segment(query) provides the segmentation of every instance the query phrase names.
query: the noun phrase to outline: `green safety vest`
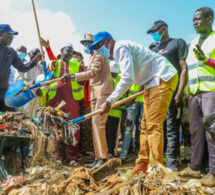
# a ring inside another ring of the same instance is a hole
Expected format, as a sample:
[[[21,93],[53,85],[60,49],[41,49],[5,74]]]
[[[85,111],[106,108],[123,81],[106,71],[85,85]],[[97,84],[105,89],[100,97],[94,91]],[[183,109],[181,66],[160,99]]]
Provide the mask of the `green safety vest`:
[[[111,116],[115,117],[120,118],[120,117],[122,113],[122,109],[128,109],[124,106],[117,106],[119,107],[112,108],[109,112],[109,116]],[[118,75],[113,79],[114,81],[114,86],[115,88],[117,84],[120,80],[122,78]],[[126,94],[125,94],[118,100],[122,100],[122,99],[126,98]]]
[[[132,84],[132,85],[129,89],[129,94],[128,95],[129,97],[135,94],[139,91],[142,86],[137,84]],[[143,95],[138,96],[135,100],[135,101],[142,102],[143,102]]]
[[[212,68],[204,64],[200,61],[198,61],[195,57],[193,50],[196,46],[197,43],[198,45],[199,38],[196,38],[191,42],[188,55],[186,62],[188,67],[189,85],[189,93],[192,94],[196,94],[202,92],[204,92],[215,91],[215,70]],[[209,57],[215,59],[215,54],[211,52],[214,50],[215,44],[215,31],[208,36],[201,46],[201,48],[207,57]]]
[[[72,91],[73,98],[76,100],[82,100],[84,97],[84,93],[83,86],[81,85],[76,81],[71,81]],[[69,64],[69,74],[79,73],[79,62],[69,61],[68,66]],[[55,96],[57,92],[57,82],[53,82],[55,83],[50,84],[49,93],[48,91],[49,96],[49,100],[53,99]],[[61,61],[58,61],[58,66],[53,75],[53,76],[57,78],[60,77],[61,67]]]

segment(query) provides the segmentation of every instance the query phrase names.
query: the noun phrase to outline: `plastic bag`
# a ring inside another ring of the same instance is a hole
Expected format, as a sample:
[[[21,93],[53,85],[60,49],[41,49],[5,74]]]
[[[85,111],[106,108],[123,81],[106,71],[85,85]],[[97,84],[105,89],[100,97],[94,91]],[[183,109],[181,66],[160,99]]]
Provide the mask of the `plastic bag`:
[[[211,133],[210,134],[215,140],[215,112],[212,113],[208,115],[203,117],[201,120],[202,125],[205,130],[209,132],[207,133]]]

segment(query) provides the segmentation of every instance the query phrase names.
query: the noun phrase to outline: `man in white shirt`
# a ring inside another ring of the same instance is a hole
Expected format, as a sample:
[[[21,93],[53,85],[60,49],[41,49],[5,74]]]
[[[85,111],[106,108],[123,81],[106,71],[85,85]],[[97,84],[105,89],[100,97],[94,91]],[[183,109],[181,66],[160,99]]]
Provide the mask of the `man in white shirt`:
[[[109,57],[110,53],[112,55],[121,73],[121,79],[112,93],[107,99],[105,103],[101,105],[102,114],[109,112],[110,106],[118,100],[129,88],[134,83],[140,85],[144,85],[145,89],[144,96],[144,115],[142,120],[140,140],[140,149],[134,170],[135,174],[141,171],[146,171],[146,164],[149,167],[159,164],[163,164],[162,157],[163,159],[163,123],[165,120],[167,111],[174,91],[175,91],[178,81],[178,76],[177,71],[169,61],[168,61],[162,56],[153,52],[139,44],[131,41],[118,41],[117,43],[107,31],[96,33],[93,38],[94,42],[89,48],[91,50],[96,50],[104,57]]]

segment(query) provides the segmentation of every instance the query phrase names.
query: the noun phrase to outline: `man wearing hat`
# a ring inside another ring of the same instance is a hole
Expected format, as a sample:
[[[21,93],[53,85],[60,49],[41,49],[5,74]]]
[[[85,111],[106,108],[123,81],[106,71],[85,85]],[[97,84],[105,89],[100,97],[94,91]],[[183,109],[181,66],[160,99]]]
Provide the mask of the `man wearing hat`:
[[[129,88],[133,83],[145,86],[144,95],[144,116],[142,120],[140,140],[140,149],[134,170],[135,174],[145,170],[147,166],[153,166],[159,163],[162,164],[163,152],[163,123],[166,117],[166,113],[170,103],[172,95],[177,86],[178,76],[176,69],[162,56],[153,52],[139,44],[131,41],[120,41],[116,42],[108,32],[104,31],[94,35],[94,43],[88,48],[91,50],[95,50],[99,52],[101,56],[106,57],[113,55],[114,60],[119,68],[121,73],[121,78],[114,91],[100,107],[102,111],[101,114],[108,113],[112,104],[116,102]]]
[[[152,26],[147,32],[147,34],[151,34],[154,40],[158,44],[151,50],[160,54],[166,58],[174,66],[178,73],[180,79],[179,80],[177,88],[173,95],[169,108],[167,112],[166,123],[165,128],[166,126],[166,135],[165,137],[167,141],[166,152],[166,157],[167,159],[166,166],[174,171],[178,171],[177,166],[179,164],[177,161],[177,157],[179,154],[180,149],[179,148],[179,131],[181,119],[180,111],[182,110],[183,98],[183,91],[185,86],[186,80],[186,76],[187,72],[185,59],[187,58],[188,48],[186,42],[182,39],[170,38],[168,31],[168,25],[163,20],[159,20],[154,22]]]
[[[16,110],[5,105],[4,98],[6,92],[8,88],[8,82],[10,74],[10,68],[12,64],[19,72],[26,72],[38,64],[36,63],[39,62],[42,58],[42,54],[40,53],[35,56],[35,58],[28,63],[24,64],[19,57],[17,53],[14,49],[10,47],[10,45],[16,34],[18,36],[18,32],[12,30],[9,24],[0,24],[0,75],[0,111],[4,112],[7,111],[14,111]]]
[[[107,98],[112,92],[114,90],[114,86],[113,81],[111,77],[109,64],[107,59],[109,58],[101,56],[97,51],[94,51],[90,59],[88,69],[86,72],[65,75],[63,80],[73,79],[71,80],[76,81],[90,80],[90,90],[91,108],[92,112],[99,109],[100,106],[104,103]],[[92,118],[93,138],[95,154],[95,160],[90,166],[94,170],[100,167],[106,162],[108,154],[107,148],[106,131],[105,125],[108,117],[108,112],[103,115],[97,115]],[[84,43],[87,48],[93,43],[85,40]]]
[[[69,119],[71,120],[76,118],[80,116],[80,108],[79,101],[84,98],[84,93],[82,85],[85,83],[83,82],[70,82],[72,81],[65,82],[59,81],[49,85],[49,90],[45,87],[37,90],[36,94],[39,96],[45,96],[48,92],[48,105],[54,108],[58,106],[63,100],[66,102],[66,105],[61,108],[62,112],[69,113]],[[79,62],[71,61],[73,54],[73,48],[72,44],[66,44],[62,44],[61,53],[61,60],[57,60],[53,53],[49,53],[49,57],[53,60],[49,67],[50,71],[55,67],[53,76],[57,79],[65,74],[72,73],[77,73],[81,70]],[[55,152],[56,158],[59,164],[62,164],[64,160],[71,165],[69,166],[75,167],[79,165],[76,161],[79,157],[80,129],[73,134],[78,144],[74,145],[69,143],[65,143],[61,136],[59,137],[58,132],[55,132],[55,140],[57,143],[57,147]],[[46,47],[47,51],[51,51],[50,47]],[[50,45],[45,45],[48,46]]]

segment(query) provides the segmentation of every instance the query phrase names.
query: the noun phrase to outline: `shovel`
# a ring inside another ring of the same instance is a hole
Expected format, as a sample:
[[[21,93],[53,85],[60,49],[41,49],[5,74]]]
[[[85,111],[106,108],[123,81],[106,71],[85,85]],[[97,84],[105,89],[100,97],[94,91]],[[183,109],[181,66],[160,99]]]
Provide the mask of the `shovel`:
[[[83,116],[77,118],[72,120],[71,122],[72,124],[76,124],[84,121],[91,118],[92,117],[100,113],[101,111],[101,109],[100,109],[98,110],[97,110],[93,112]],[[133,99],[134,99],[139,96],[143,94],[144,92],[145,91],[140,91],[142,92],[139,92],[131,96],[117,102],[112,105],[111,108],[114,108],[127,102]]]
[[[5,100],[4,100],[6,105],[10,107],[20,107],[22,106],[33,99],[35,96],[33,92],[30,90],[34,89],[47,85],[51,84],[52,83],[60,81],[64,77],[60,77],[60,78],[49,80],[50,81],[41,82],[31,86],[30,87],[28,90],[23,90],[26,86],[23,81],[20,80],[18,81],[8,89],[5,95]]]

